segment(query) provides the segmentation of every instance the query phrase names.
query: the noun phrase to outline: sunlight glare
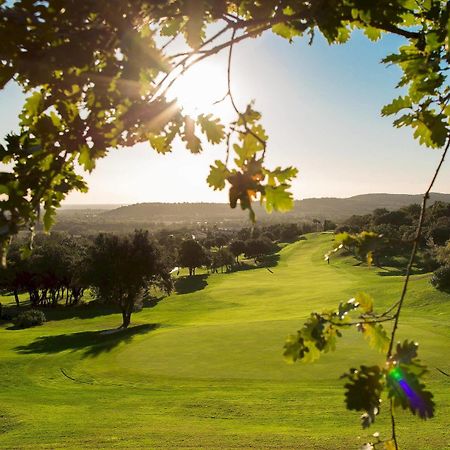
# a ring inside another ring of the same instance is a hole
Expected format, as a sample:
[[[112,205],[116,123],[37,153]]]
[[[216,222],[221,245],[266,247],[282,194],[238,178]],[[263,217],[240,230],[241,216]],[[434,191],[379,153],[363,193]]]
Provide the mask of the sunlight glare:
[[[176,98],[179,105],[184,113],[194,118],[201,114],[205,114],[211,112],[215,112],[222,116],[227,105],[214,105],[214,103],[223,98],[227,90],[227,81],[226,68],[215,65],[209,61],[203,63],[199,63],[191,68],[177,80],[170,89],[168,95],[169,99]]]

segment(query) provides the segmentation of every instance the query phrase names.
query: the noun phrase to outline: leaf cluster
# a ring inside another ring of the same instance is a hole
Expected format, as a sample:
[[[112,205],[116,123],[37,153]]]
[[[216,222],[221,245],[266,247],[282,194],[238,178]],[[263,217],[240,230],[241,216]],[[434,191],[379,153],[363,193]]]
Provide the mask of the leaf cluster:
[[[409,410],[423,419],[431,418],[434,414],[433,396],[425,387],[421,379],[427,370],[417,358],[417,344],[406,341],[397,345],[395,354],[389,357],[385,365],[361,366],[357,369],[353,367],[341,377],[347,379],[345,386],[345,400],[348,410],[362,411],[361,420],[363,428],[370,427],[379,412],[383,393],[393,400],[393,405]],[[388,351],[390,340],[382,323],[393,319],[384,314],[378,314],[373,310],[373,297],[361,292],[347,302],[341,302],[336,310],[319,313],[312,313],[298,332],[289,336],[284,346],[284,356],[288,362],[312,362],[328,351],[335,350],[337,338],[342,336],[341,330],[355,326],[364,335],[370,346],[385,354]],[[357,312],[357,318],[350,318]]]

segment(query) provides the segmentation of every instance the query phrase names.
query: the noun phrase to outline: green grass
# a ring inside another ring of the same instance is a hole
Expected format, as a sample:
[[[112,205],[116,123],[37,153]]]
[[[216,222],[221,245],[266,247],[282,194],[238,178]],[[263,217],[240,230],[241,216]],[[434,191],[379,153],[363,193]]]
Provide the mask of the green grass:
[[[0,327],[0,448],[144,448],[254,448],[345,449],[356,448],[373,432],[380,431],[383,438],[388,430],[387,408],[382,407],[381,415],[369,433],[360,430],[358,414],[345,409],[340,375],[353,365],[382,361],[382,355],[370,350],[358,332],[349,331],[339,343],[337,352],[325,356],[314,365],[286,364],[282,357],[282,346],[287,335],[295,331],[311,311],[333,306],[362,290],[372,293],[380,307],[389,305],[398,298],[402,279],[389,273],[355,265],[351,258],[333,258],[330,265],[324,264],[323,255],[331,246],[331,235],[323,234],[282,248],[279,264],[270,270],[258,269],[211,276],[194,284],[195,291],[183,284],[182,294],[175,294],[133,316],[133,328],[113,335],[101,332],[120,325],[120,316],[112,310],[78,307],[74,319],[64,310],[49,311],[50,321],[41,327],[13,331],[8,323]],[[448,324],[450,296],[436,291],[429,285],[429,276],[414,276],[401,323],[399,336],[419,340],[421,358],[431,367],[426,382],[435,395],[438,416],[426,423],[402,411],[397,414],[402,449],[449,449],[450,380],[434,368],[450,372],[449,352],[450,334]]]

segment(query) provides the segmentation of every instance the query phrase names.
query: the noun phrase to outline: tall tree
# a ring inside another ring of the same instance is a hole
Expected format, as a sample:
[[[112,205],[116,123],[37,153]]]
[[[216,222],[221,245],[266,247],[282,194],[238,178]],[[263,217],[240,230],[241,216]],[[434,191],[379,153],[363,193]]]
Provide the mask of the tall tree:
[[[193,239],[183,240],[179,249],[179,262],[180,266],[189,268],[189,276],[195,275],[196,268],[200,267],[206,264],[207,260],[207,255],[205,250],[199,242]]]
[[[88,260],[89,267],[88,276],[90,283],[95,289],[99,297],[103,301],[118,305],[122,314],[122,323],[121,328],[128,328],[133,310],[143,291],[153,283],[163,284],[168,293],[171,289],[170,275],[167,267],[162,263],[160,254],[156,246],[150,239],[147,231],[137,231],[132,235],[121,236],[109,234],[101,234],[97,236],[90,250]]]

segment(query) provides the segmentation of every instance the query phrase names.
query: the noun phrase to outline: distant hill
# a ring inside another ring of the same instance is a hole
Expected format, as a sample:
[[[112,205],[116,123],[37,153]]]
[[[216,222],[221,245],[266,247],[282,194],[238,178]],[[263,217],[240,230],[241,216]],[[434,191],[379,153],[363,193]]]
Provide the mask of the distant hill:
[[[421,203],[422,195],[376,193],[359,195],[348,198],[313,198],[296,201],[293,210],[285,214],[277,214],[267,215],[259,204],[255,205],[255,210],[259,219],[274,221],[299,219],[326,218],[337,221],[345,219],[354,214],[367,214],[378,208],[385,208],[389,210],[394,210],[415,203]],[[232,221],[243,220],[248,217],[248,213],[237,208],[233,211],[227,204],[215,203],[139,203],[107,211],[101,214],[105,220],[123,220],[159,222],[206,221]],[[431,193],[430,204],[436,201],[450,202],[450,194]]]

